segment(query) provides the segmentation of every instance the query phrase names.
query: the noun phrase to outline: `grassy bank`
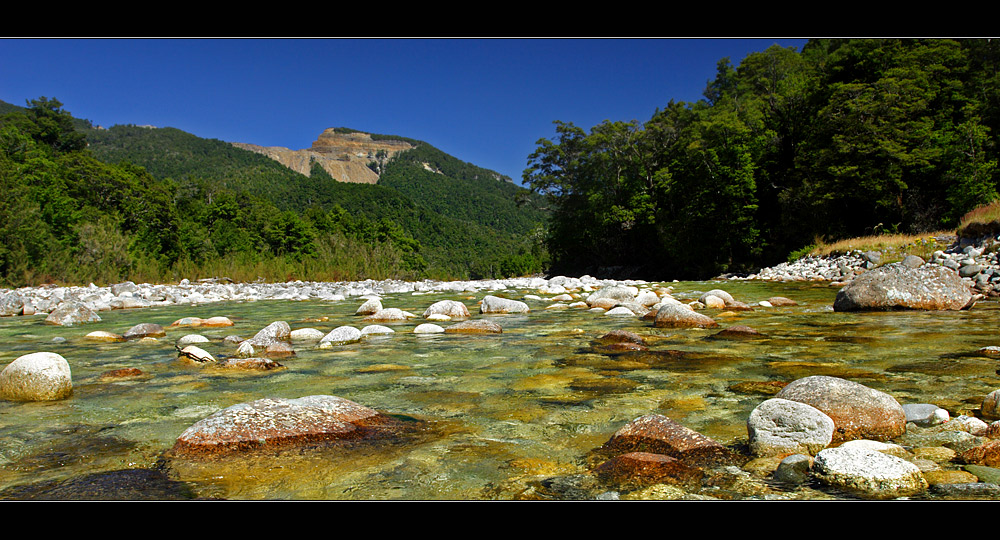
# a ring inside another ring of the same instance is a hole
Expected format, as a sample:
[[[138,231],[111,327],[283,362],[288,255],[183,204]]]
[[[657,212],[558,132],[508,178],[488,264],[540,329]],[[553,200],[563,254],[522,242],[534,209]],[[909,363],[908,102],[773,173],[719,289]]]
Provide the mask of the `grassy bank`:
[[[958,227],[954,230],[942,230],[917,234],[881,234],[845,239],[829,243],[817,238],[816,242],[789,255],[789,261],[806,256],[837,256],[852,251],[877,251],[882,253],[884,263],[900,260],[907,255],[916,255],[928,260],[936,250],[944,250],[957,238],[980,238],[984,236],[1000,234],[1000,201],[994,201],[975,208],[960,219]]]

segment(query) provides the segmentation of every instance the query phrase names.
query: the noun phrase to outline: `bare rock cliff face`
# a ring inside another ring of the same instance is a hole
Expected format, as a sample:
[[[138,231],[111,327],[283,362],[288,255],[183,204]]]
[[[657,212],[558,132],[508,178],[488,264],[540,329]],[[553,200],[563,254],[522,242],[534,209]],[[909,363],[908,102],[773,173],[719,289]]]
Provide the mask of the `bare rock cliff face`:
[[[380,150],[385,152],[385,159],[389,159],[399,152],[413,148],[412,144],[399,140],[373,140],[369,134],[357,132],[351,133],[338,133],[331,127],[321,134],[309,149],[293,150],[281,147],[266,147],[244,143],[231,143],[237,147],[266,155],[287,167],[306,176],[310,176],[312,162],[316,161],[335,179],[342,182],[363,183],[376,183],[380,175],[367,166],[370,162],[376,161]]]

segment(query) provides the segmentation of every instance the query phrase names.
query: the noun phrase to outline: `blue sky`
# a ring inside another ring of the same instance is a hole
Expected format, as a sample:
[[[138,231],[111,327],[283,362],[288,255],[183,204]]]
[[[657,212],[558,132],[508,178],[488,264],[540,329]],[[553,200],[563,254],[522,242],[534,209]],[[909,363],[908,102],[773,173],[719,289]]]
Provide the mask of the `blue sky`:
[[[538,139],[555,137],[553,121],[570,122],[587,129],[605,120],[647,120],[670,101],[696,101],[715,72],[717,61],[727,56],[736,65],[747,55],[776,44],[801,48],[807,40],[796,38],[559,39],[0,39],[0,100],[19,105],[40,96],[57,97],[74,116],[91,120],[97,125],[134,124],[174,127],[201,137],[298,149],[307,148],[327,127],[347,127],[374,133],[399,135],[425,141],[460,159],[510,176],[518,182]]]

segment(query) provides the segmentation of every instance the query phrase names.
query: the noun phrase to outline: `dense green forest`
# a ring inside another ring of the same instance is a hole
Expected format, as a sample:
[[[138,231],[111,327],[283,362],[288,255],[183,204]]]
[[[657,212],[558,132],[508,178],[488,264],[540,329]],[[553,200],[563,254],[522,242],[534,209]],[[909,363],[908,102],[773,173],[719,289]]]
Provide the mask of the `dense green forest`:
[[[417,148],[384,163],[383,182],[373,185],[337,182],[315,163],[310,176],[299,174],[264,156],[216,140],[202,139],[177,129],[128,126],[96,129],[87,121],[73,118],[58,100],[42,97],[21,108],[0,102],[0,181],[5,189],[0,197],[0,279],[7,287],[51,282],[110,283],[127,279],[160,282],[184,278],[225,277],[236,280],[327,280],[405,278],[478,278],[520,275],[543,271],[547,259],[542,240],[546,214],[517,201],[526,197],[524,188],[496,179],[496,173],[467,164],[416,140]],[[426,173],[422,162],[432,163],[442,174]]]
[[[570,274],[616,267],[624,274],[655,279],[711,277],[723,272],[750,271],[785,260],[789,253],[815,242],[886,232],[923,232],[953,228],[963,213],[998,197],[996,134],[1000,132],[1000,44],[986,39],[823,39],[810,41],[800,50],[775,46],[742,59],[736,68],[729,59],[719,60],[716,78],[707,83],[703,99],[693,103],[669,101],[646,122],[609,120],[587,131],[568,122],[555,122],[556,137],[539,141],[524,173],[524,181],[535,193],[546,196],[553,213],[547,240],[555,272]]]

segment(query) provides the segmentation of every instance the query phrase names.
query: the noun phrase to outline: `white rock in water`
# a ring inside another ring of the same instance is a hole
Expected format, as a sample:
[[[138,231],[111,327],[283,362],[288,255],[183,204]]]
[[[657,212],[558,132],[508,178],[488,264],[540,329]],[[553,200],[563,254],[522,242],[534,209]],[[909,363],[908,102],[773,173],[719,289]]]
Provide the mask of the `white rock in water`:
[[[383,306],[380,299],[376,298],[370,298],[360,306],[356,311],[355,315],[370,315],[378,312],[383,309]]]
[[[72,383],[71,370],[67,361],[59,354],[47,352],[36,352],[18,357],[0,372],[0,398],[13,401],[48,401],[64,399],[72,394]]]
[[[430,323],[423,323],[414,328],[413,332],[417,334],[438,333],[443,333],[445,329],[438,325]]]
[[[336,328],[330,332],[320,340],[320,346],[345,343],[361,340],[361,331],[355,327],[345,325]]]
[[[391,334],[395,332],[393,329],[386,326],[380,325],[374,324],[376,325],[369,325],[364,327],[360,330],[361,336],[374,335],[380,335]]]
[[[290,332],[290,339],[293,341],[303,342],[314,341],[318,341],[322,339],[324,335],[322,331],[312,328],[303,328],[301,329],[297,329]]]
[[[210,341],[209,339],[201,335],[197,334],[189,334],[184,336],[179,339],[176,344],[179,347],[184,347],[196,343],[205,343]]]
[[[252,358],[255,354],[255,350],[252,344],[248,341],[243,341],[245,342],[240,343],[237,349],[237,356],[241,358]]]
[[[841,447],[824,449],[816,455],[812,471],[815,477],[827,484],[845,489],[867,499],[888,499],[918,495],[927,489],[928,484],[917,466],[903,459],[868,448]]]
[[[194,345],[189,345],[180,350],[180,355],[188,358],[194,361],[201,362],[214,362],[215,360],[211,354],[204,350]]]
[[[827,415],[818,409],[807,404],[779,398],[772,398],[763,402],[752,411],[747,422],[751,451],[754,455],[763,456],[800,453],[814,455],[831,443],[835,427],[834,421]]]
[[[531,311],[526,303],[520,301],[497,297],[492,295],[488,295],[483,298],[480,307],[480,313],[526,313]]]

